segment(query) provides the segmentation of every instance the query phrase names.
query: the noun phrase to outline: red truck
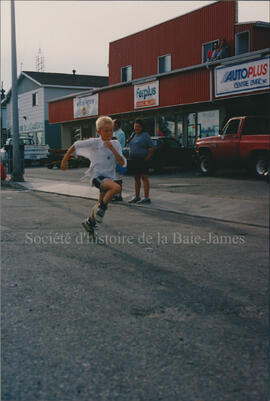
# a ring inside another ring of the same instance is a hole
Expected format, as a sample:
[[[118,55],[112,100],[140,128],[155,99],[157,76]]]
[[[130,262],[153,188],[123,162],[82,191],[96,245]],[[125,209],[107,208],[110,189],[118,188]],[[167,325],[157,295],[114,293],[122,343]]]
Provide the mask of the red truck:
[[[235,166],[245,166],[250,172],[262,178],[269,167],[270,147],[270,122],[268,117],[260,116],[243,116],[229,119],[221,131],[219,135],[197,139],[195,147],[197,156],[199,159],[199,167],[203,175],[210,175],[214,173],[217,167],[226,166],[230,167]]]

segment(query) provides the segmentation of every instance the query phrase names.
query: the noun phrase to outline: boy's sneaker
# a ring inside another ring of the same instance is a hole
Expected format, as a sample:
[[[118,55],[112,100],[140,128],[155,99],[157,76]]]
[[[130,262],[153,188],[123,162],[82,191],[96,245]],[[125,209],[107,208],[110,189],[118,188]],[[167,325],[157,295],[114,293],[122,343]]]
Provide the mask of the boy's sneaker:
[[[139,197],[134,196],[130,201],[127,202],[130,203],[136,203],[140,201],[142,199]]]
[[[94,237],[95,234],[96,222],[94,222],[89,219],[88,219],[83,222],[82,223],[83,228],[85,229],[88,234]]]
[[[106,211],[107,208],[102,208],[101,209],[100,204],[99,204],[94,207],[94,215],[95,219],[98,223],[102,223],[104,215],[105,215]]]
[[[147,204],[151,203],[151,199],[149,198],[145,198],[141,199],[139,202],[138,200],[138,204]]]
[[[111,200],[112,202],[119,201],[123,201],[123,199],[121,195],[115,195]]]

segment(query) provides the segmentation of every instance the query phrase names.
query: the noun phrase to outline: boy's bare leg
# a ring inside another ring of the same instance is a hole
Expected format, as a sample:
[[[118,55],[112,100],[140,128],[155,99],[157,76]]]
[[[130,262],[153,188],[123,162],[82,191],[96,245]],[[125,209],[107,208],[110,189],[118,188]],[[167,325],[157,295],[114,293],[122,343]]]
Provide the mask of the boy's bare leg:
[[[95,230],[94,230],[96,227],[96,221],[94,213],[95,209],[97,208],[100,203],[100,202],[104,196],[104,193],[100,193],[98,202],[93,206],[90,213],[90,217],[85,221],[82,223],[82,225],[87,232],[88,232],[91,237],[95,238]]]
[[[115,181],[120,187],[120,192],[119,194],[121,197],[122,193],[122,180],[117,180]]]
[[[120,193],[121,189],[120,185],[113,181],[109,179],[107,179],[102,182],[102,188],[107,191],[106,192],[103,197],[103,203],[108,204],[115,194]]]
[[[93,219],[99,223],[101,223],[103,219],[105,212],[107,208],[107,205],[114,195],[120,192],[121,188],[118,184],[113,181],[109,179],[105,179],[102,183],[102,190],[107,192],[104,193],[104,192],[100,195],[99,202],[93,207],[92,212],[91,219]]]
[[[91,211],[91,215],[90,218],[93,222],[95,221],[94,212],[95,208],[100,204],[101,200],[103,200],[105,193],[100,193],[98,202],[95,204]]]

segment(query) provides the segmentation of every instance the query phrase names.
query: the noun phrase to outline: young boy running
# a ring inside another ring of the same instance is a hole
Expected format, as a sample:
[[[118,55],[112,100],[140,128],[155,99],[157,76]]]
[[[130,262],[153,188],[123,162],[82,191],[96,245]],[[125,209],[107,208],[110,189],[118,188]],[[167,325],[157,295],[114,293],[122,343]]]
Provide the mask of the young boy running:
[[[113,132],[113,122],[111,118],[107,116],[102,116],[97,119],[96,123],[96,127],[99,138],[88,138],[90,139],[76,141],[67,151],[61,163],[61,169],[65,171],[68,167],[68,159],[73,153],[77,156],[82,156],[88,158],[91,163],[90,167],[86,173],[86,175],[90,176],[90,182],[100,190],[99,202],[92,208],[90,217],[81,224],[89,234],[94,235],[94,229],[96,225],[96,222],[101,223],[106,212],[108,203],[113,197],[113,196],[121,191],[120,185],[115,182],[116,177],[115,172],[117,162],[120,166],[125,166],[127,162],[122,153],[121,145],[118,141],[112,140]]]

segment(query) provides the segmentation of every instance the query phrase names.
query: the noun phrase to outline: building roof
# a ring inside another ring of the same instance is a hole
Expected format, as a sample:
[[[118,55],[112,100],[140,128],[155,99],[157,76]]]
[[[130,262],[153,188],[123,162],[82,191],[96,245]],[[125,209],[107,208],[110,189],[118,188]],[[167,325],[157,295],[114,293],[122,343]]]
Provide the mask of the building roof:
[[[73,74],[57,73],[41,72],[31,71],[22,71],[22,75],[28,76],[43,86],[52,85],[56,86],[81,87],[100,87],[108,85],[108,77],[104,76],[86,75]]]
[[[43,72],[29,71],[22,71],[18,79],[18,83],[25,77],[33,81],[41,86],[49,87],[70,88],[81,90],[86,89],[88,90],[108,86],[109,81],[107,76],[85,75],[74,74],[56,73]],[[4,106],[11,96],[12,90],[10,89],[3,100],[1,100],[1,104]]]
[[[247,21],[243,22],[239,22],[234,25],[255,25],[257,27],[264,28],[268,28],[269,30],[270,26],[270,23],[265,21]]]

